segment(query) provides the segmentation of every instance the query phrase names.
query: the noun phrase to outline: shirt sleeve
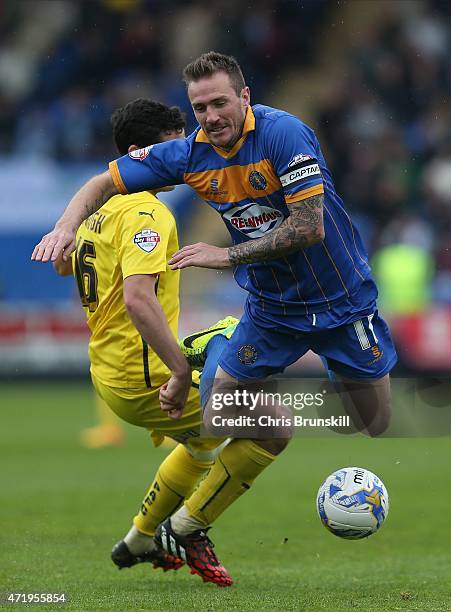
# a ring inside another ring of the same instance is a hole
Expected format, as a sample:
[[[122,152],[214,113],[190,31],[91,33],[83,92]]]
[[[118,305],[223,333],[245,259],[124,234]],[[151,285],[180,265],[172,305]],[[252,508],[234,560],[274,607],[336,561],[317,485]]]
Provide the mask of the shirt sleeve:
[[[269,137],[270,157],[277,175],[282,185],[286,203],[290,204],[324,192],[322,173],[318,162],[319,144],[313,131],[304,124],[297,118],[291,115],[284,115],[275,121]]]
[[[158,274],[167,271],[167,254],[169,239],[175,227],[175,221],[169,211],[159,210],[154,213],[153,218],[139,215],[139,210],[136,208],[125,212],[122,216],[118,227],[117,242],[116,246],[123,279],[136,274]]]
[[[176,139],[170,141],[153,145],[131,152],[116,160],[110,162],[109,169],[115,184],[121,194],[134,193],[170,185],[183,184],[183,176],[188,162],[189,146],[186,139]]]

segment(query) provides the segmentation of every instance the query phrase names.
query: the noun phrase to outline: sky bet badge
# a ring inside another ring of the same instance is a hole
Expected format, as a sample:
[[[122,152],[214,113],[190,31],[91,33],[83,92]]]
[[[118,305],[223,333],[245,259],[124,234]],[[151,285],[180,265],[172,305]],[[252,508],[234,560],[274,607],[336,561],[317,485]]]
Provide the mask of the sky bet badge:
[[[245,365],[251,365],[256,361],[257,357],[257,351],[254,346],[248,345],[244,345],[239,349],[238,353],[238,357],[241,362]]]
[[[148,253],[152,252],[158,245],[160,241],[160,235],[156,232],[150,229],[142,229],[141,231],[135,234],[133,241],[139,248]]]

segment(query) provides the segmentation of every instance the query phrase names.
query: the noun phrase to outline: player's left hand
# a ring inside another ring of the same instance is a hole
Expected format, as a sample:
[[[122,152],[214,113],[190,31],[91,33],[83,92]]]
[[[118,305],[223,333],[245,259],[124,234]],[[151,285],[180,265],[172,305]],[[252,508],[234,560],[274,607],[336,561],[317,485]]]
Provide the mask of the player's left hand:
[[[170,269],[181,269],[192,266],[205,268],[220,269],[231,267],[230,259],[227,248],[222,248],[200,242],[190,245],[184,247],[175,253],[169,261]]]

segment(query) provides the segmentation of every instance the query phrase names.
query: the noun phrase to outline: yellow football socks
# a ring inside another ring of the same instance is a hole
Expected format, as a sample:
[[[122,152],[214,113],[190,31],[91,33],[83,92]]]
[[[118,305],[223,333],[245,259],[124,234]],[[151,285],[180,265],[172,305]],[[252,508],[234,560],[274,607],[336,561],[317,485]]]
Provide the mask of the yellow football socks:
[[[250,440],[239,439],[231,441],[221,452],[207,476],[185,503],[190,515],[205,526],[210,525],[221,514],[240,496],[249,489],[255,478],[269,465],[273,462],[276,457]]]
[[[154,480],[143,501],[139,512],[134,518],[133,523],[140,533],[153,536],[159,523],[176,511],[186,497],[190,495],[203,475],[213,465],[213,460],[209,459],[201,461],[193,457],[182,444],[178,444],[176,448],[167,456],[160,466]]]

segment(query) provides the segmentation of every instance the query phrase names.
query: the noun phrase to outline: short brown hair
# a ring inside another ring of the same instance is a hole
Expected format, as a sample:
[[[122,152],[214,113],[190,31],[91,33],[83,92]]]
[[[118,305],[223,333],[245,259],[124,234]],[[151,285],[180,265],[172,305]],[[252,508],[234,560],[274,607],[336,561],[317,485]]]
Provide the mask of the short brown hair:
[[[213,51],[203,54],[184,68],[183,73],[184,80],[187,86],[193,81],[197,81],[202,78],[211,76],[218,72],[225,72],[229,77],[232,86],[238,97],[245,86],[243,74],[237,61],[233,56],[229,56]]]

